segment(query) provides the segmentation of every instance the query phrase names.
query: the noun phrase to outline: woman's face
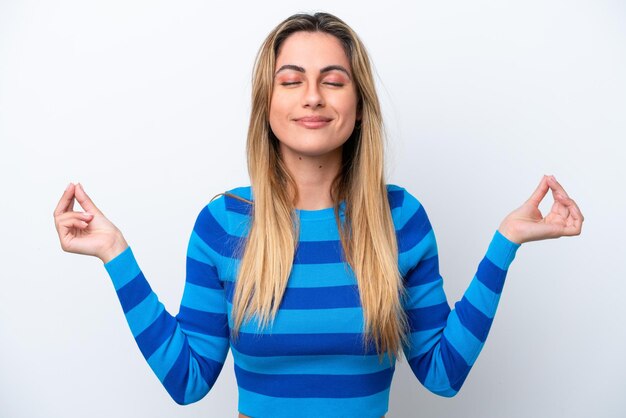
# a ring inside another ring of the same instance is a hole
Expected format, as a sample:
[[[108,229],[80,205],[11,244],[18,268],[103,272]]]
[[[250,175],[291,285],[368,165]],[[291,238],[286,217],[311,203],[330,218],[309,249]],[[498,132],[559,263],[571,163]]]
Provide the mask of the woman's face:
[[[288,37],[280,47],[276,62],[269,118],[271,129],[280,142],[281,155],[286,159],[332,155],[341,156],[341,148],[353,131],[357,117],[357,95],[352,79],[350,63],[339,40],[331,35],[319,32],[296,32]]]

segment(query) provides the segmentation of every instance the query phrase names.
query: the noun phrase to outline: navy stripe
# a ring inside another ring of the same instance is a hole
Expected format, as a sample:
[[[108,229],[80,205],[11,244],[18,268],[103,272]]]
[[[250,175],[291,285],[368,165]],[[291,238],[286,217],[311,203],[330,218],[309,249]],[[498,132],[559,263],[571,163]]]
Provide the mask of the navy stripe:
[[[440,345],[441,358],[446,371],[451,387],[458,392],[470,371],[470,367],[463,358],[442,334]]]
[[[176,326],[176,320],[164,310],[163,310],[151,325],[136,337],[136,341],[143,355],[146,360],[174,333]]]
[[[167,391],[177,403],[181,404],[188,403],[193,400],[184,400],[186,389],[189,384],[189,371],[193,368],[192,361],[196,360],[200,374],[209,387],[209,390],[213,386],[223,366],[223,364],[197,354],[194,350],[190,348],[187,340],[185,340],[179,356],[164,379],[163,384]]]
[[[430,232],[432,228],[423,206],[420,206],[419,208],[401,229],[396,233],[398,241],[398,248],[400,253],[406,252],[415,246]]]
[[[393,367],[378,372],[367,374],[345,375],[301,374],[263,374],[247,371],[235,365],[235,369],[238,385],[244,389],[267,396],[287,398],[348,398],[369,396],[389,388],[394,371]]]
[[[433,361],[432,359],[434,351],[434,345],[433,349],[427,351],[409,360],[409,364],[412,370],[419,381],[424,385],[431,365]]]
[[[391,211],[392,210],[398,207],[401,207],[404,201],[404,190],[395,190],[391,191],[388,191],[387,194],[390,207]]]
[[[325,334],[321,333],[309,334],[260,334],[239,332],[238,338],[230,343],[234,348],[243,354],[258,356],[287,356],[339,354],[354,355],[366,355],[377,354],[374,344],[370,343],[366,351],[364,347],[362,333],[335,333]]]
[[[460,301],[455,304],[455,311],[462,325],[466,328],[478,339],[482,342],[485,341],[492,323],[492,319],[488,317],[470,303],[464,296]]]
[[[245,215],[250,215],[252,211],[252,206],[250,203],[231,197],[227,195],[224,195],[225,203],[225,207],[227,211],[238,213]]]
[[[121,288],[117,290],[117,294],[125,314],[140,303],[151,293],[151,289],[142,272],[140,272],[137,276]]]
[[[229,329],[227,319],[227,315],[218,313],[205,312],[183,306],[182,305],[176,318],[180,321],[181,327],[185,330],[219,337],[228,338],[229,334]]]
[[[405,275],[405,287],[414,287],[435,281],[441,279],[439,268],[438,258],[436,255],[427,259],[423,259],[411,270]]]
[[[207,206],[201,212],[194,227],[194,230],[206,244],[219,254],[228,257],[233,257],[236,250],[240,248],[244,240],[243,238],[234,236],[227,233],[212,215]]]
[[[340,263],[344,261],[342,246],[340,240],[334,241],[300,241],[296,250],[294,258],[294,263],[299,264],[311,264],[334,263]]]
[[[500,294],[503,288],[506,275],[506,270],[502,270],[485,257],[479,265],[476,276],[477,276],[478,280],[495,293]]]
[[[279,309],[321,309],[344,308],[361,307],[360,298],[357,285],[346,285],[344,286],[316,287],[317,288],[295,288],[287,287]],[[226,296],[229,303],[233,303],[232,299],[234,293],[235,283],[229,281],[224,283]]]
[[[190,363],[189,362],[189,346],[187,340],[185,340],[178,357],[165,377],[162,383],[165,388],[175,402],[181,405],[185,403],[185,396],[186,388],[188,384]]]
[[[409,322],[411,332],[420,331],[445,327],[450,312],[450,308],[446,301],[443,303],[427,307],[419,308],[406,311]]]
[[[194,258],[187,257],[186,268],[186,281],[189,283],[200,286],[215,289],[222,289],[222,283],[219,279],[217,270],[214,266],[192,259]]]

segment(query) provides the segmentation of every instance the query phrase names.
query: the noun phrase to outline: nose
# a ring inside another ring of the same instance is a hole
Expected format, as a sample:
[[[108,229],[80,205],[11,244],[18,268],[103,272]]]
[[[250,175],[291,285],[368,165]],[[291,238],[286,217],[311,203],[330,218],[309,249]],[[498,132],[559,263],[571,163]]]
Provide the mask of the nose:
[[[314,82],[310,82],[305,90],[304,88],[303,106],[309,108],[314,108],[323,107],[325,104],[324,98],[318,84]]]

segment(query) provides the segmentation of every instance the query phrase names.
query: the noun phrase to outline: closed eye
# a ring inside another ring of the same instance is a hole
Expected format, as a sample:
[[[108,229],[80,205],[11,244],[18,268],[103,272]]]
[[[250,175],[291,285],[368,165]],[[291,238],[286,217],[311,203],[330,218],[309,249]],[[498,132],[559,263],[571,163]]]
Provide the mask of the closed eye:
[[[282,82],[281,85],[283,86],[287,86],[296,85],[302,83],[299,81],[296,81],[292,82]]]
[[[330,86],[340,87],[344,86],[344,83],[332,82],[326,82],[323,84],[332,85]]]

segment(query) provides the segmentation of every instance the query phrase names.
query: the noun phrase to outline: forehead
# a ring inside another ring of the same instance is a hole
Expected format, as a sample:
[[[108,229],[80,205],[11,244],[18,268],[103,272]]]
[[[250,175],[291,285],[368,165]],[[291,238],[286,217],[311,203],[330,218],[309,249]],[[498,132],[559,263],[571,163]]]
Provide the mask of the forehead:
[[[282,44],[279,50],[276,60],[276,69],[285,64],[292,64],[302,66],[306,69],[321,68],[330,65],[341,65],[350,70],[350,62],[339,39],[332,35],[320,32],[304,32],[300,31],[290,35]]]

